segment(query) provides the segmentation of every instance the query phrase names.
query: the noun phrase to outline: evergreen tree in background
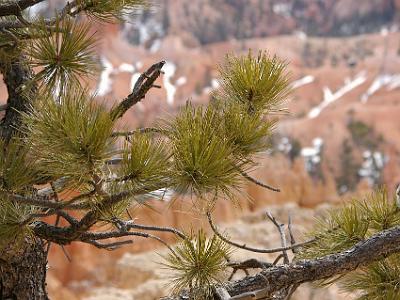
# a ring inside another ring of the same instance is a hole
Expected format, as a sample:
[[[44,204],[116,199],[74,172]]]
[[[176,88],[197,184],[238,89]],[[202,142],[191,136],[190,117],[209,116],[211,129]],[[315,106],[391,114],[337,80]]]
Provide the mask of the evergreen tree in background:
[[[156,233],[169,232],[177,237],[177,245],[170,247],[163,266],[171,269],[171,299],[289,299],[298,286],[305,282],[321,280],[325,282],[345,278],[343,288],[360,292],[360,299],[400,299],[400,266],[398,256],[400,249],[400,212],[385,191],[379,191],[365,199],[357,199],[320,220],[306,242],[296,244],[289,225],[289,243],[286,238],[285,227],[270,214],[266,216],[274,223],[282,236],[282,246],[272,249],[257,249],[230,240],[219,232],[211,217],[216,202],[226,199],[234,201],[244,181],[250,181],[274,191],[280,191],[250,177],[246,172],[256,166],[255,156],[269,148],[269,139],[275,124],[273,114],[282,110],[282,105],[289,92],[288,75],[283,62],[262,52],[237,57],[229,55],[220,69],[220,86],[207,106],[197,107],[188,102],[175,117],[164,121],[159,127],[138,129],[130,132],[116,131],[117,121],[150,91],[161,74],[164,62],[156,63],[140,76],[131,93],[110,109],[95,101],[85,84],[85,78],[95,74],[98,67],[94,50],[98,36],[90,32],[89,21],[108,22],[121,21],[124,15],[148,3],[137,0],[73,0],[52,17],[28,16],[26,10],[45,0],[1,0],[0,5],[0,69],[8,91],[8,103],[1,108],[5,113],[0,125],[0,299],[47,299],[45,281],[48,250],[51,242],[62,246],[75,242],[87,243],[99,248],[111,250],[130,243],[137,238],[153,239],[166,244]],[[206,215],[214,235],[208,238],[203,230],[186,233],[174,228],[138,224],[131,219],[126,210],[167,189],[174,190],[177,195],[191,194],[196,200],[194,204],[201,214]],[[278,259],[273,263],[252,259],[242,262],[230,262],[229,255],[235,247],[258,253],[277,253]],[[230,280],[234,272],[256,268],[260,272],[237,281]],[[67,201],[58,196],[72,191],[80,193]],[[48,222],[48,216],[55,216],[56,223]],[[108,231],[97,225],[109,224]],[[61,218],[66,222],[65,226],[60,225]]]

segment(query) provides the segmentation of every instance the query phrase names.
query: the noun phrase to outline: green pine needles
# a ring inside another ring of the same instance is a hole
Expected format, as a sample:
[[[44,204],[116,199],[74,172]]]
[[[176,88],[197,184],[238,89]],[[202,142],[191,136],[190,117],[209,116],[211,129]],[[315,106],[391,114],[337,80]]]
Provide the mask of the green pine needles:
[[[327,255],[344,251],[351,248],[359,241],[366,239],[379,232],[400,225],[400,211],[395,204],[395,200],[388,197],[386,190],[382,189],[369,195],[363,199],[355,199],[350,203],[341,208],[329,212],[328,215],[318,219],[315,229],[308,235],[316,238],[314,242],[308,245],[299,253],[296,255],[296,259],[302,259],[307,258],[311,259]],[[398,254],[390,257],[362,268],[343,277],[343,276],[321,283],[323,284],[330,283],[338,279],[344,290],[351,292],[356,291],[362,295],[357,299],[363,300],[366,299],[397,299],[400,294],[399,275],[400,263]]]
[[[171,173],[170,154],[165,142],[159,138],[154,138],[146,134],[137,134],[131,137],[130,141],[126,143],[122,153],[123,159],[120,166],[117,171],[118,177],[116,182],[124,187],[124,189],[136,190],[140,191],[141,189],[146,188],[151,191],[171,186]]]
[[[286,64],[276,57],[271,58],[264,52],[260,51],[257,56],[253,56],[251,52],[246,56],[237,57],[228,55],[224,64],[220,68],[220,72],[221,76],[219,82],[221,86],[217,93],[218,97],[228,101],[236,101],[244,104],[248,107],[249,111],[258,111],[275,112],[280,111],[282,105],[286,99],[289,91],[289,77],[286,71]]]
[[[355,292],[360,295],[357,299],[360,300],[395,300],[400,299],[400,256],[396,254],[381,261],[373,263],[366,267],[360,268],[358,271],[350,273],[343,278],[340,283],[343,290],[347,292]]]
[[[147,5],[149,1],[141,0],[116,0],[112,1],[106,0],[77,0],[80,9],[84,9],[87,16],[104,22],[115,22],[116,20],[120,20],[127,14],[131,13],[137,9]]]
[[[109,112],[103,105],[99,104],[85,91],[71,91],[64,95],[59,104],[52,97],[44,97],[40,99],[29,114],[23,114],[25,127],[23,132],[26,137],[26,142],[31,150],[31,155],[36,158],[37,166],[43,175],[55,179],[66,176],[74,182],[82,184],[93,180],[93,174],[101,175],[105,160],[111,157],[113,153],[113,138],[111,138],[115,123],[111,118]]]
[[[170,252],[165,258],[164,266],[172,272],[170,285],[174,294],[177,294],[184,289],[189,287],[192,299],[196,300],[213,299],[213,287],[223,282],[226,278],[228,266],[227,265],[229,256],[232,251],[230,247],[215,235],[207,239],[205,232],[201,230],[194,234],[192,233],[188,239],[185,239],[174,248],[174,252]]]
[[[167,128],[173,156],[173,168],[175,172],[175,176],[176,188],[179,193],[193,193],[197,196],[201,196],[208,193],[220,193],[230,196],[232,195],[231,190],[239,188],[240,182],[240,175],[237,168],[241,166],[241,161],[234,156],[232,146],[228,139],[221,134],[221,125],[220,113],[211,105],[204,108],[201,107],[195,108],[189,103],[173,121],[168,124]]]
[[[98,69],[95,52],[96,40],[94,34],[90,34],[90,25],[87,23],[79,23],[67,18],[64,20],[57,20],[50,33],[43,35],[43,37],[33,40],[29,48],[28,53],[32,60],[30,64],[34,67],[39,67],[42,69],[36,74],[35,79],[45,91],[62,93],[70,91],[70,87],[76,86],[80,86],[80,81],[84,78],[95,73]],[[42,20],[40,29],[44,32],[49,31]]]

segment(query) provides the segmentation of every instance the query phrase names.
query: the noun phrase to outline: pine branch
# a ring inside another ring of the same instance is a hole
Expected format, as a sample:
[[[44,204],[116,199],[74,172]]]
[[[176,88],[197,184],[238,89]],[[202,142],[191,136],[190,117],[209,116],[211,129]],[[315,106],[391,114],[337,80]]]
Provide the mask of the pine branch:
[[[249,181],[255,183],[257,185],[275,192],[280,192],[280,189],[270,186],[257,180],[249,175],[245,172],[241,170],[240,169],[240,174]]]
[[[291,264],[287,264],[276,266],[263,270],[259,273],[253,276],[249,276],[237,281],[225,283],[226,289],[230,296],[241,296],[254,291],[262,291],[267,297],[271,297],[276,293],[284,289],[288,289],[292,286],[296,287],[303,283],[326,279],[353,271],[360,267],[366,266],[381,259],[400,252],[400,225],[396,227],[380,232],[365,240],[358,243],[351,248],[342,252],[325,256],[321,258],[309,260],[301,260]],[[180,296],[161,298],[164,300],[177,300],[188,299]]]

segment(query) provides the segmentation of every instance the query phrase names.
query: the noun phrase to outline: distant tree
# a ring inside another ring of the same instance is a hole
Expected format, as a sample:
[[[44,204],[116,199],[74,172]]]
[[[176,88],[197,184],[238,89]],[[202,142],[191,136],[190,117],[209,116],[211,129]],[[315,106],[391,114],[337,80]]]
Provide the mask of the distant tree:
[[[156,63],[140,76],[131,93],[111,109],[94,101],[83,79],[94,74],[97,66],[94,49],[98,36],[91,34],[86,20],[105,22],[121,20],[122,15],[147,3],[139,0],[72,0],[52,17],[28,16],[25,10],[45,0],[3,0],[0,4],[0,69],[8,91],[7,104],[2,107],[5,113],[0,125],[1,145],[0,160],[0,299],[48,299],[45,282],[48,249],[51,242],[61,246],[76,242],[87,243],[99,248],[111,250],[130,243],[132,238],[147,238],[157,240],[170,248],[164,264],[173,271],[171,284],[175,299],[288,299],[300,284],[310,281],[334,279],[350,272],[357,272],[344,283],[348,290],[362,290],[363,299],[399,299],[399,266],[397,254],[400,250],[400,211],[382,190],[366,200],[357,200],[322,219],[308,241],[296,244],[289,224],[290,246],[286,238],[284,226],[271,215],[266,215],[276,226],[282,236],[282,246],[274,249],[256,249],[230,240],[219,232],[212,218],[212,210],[216,202],[225,199],[233,200],[245,179],[275,191],[279,190],[257,181],[245,172],[256,165],[255,156],[269,148],[268,140],[274,126],[273,113],[279,111],[288,91],[288,79],[284,63],[263,53],[234,57],[228,56],[220,69],[220,87],[213,95],[214,101],[204,107],[195,107],[188,102],[175,117],[164,121],[160,127],[138,129],[128,132],[116,132],[116,122],[133,106],[144,98],[162,72],[163,62]],[[202,230],[186,233],[174,228],[139,224],[129,218],[128,208],[165,189],[172,189],[178,194],[193,194],[200,212],[207,216],[214,235],[208,239]],[[277,253],[278,259],[273,263],[250,259],[243,262],[228,261],[232,246],[259,253]],[[258,274],[234,281],[226,273],[231,268],[234,273],[241,270],[260,269]],[[175,235],[180,242],[173,248],[157,236],[157,232],[168,232]],[[69,191],[80,193],[68,201],[59,195]],[[289,249],[296,255],[290,264],[288,253]],[[56,216],[55,224],[46,221],[49,216]],[[98,225],[111,224],[108,231]],[[64,220],[68,225],[60,225],[60,219]]]

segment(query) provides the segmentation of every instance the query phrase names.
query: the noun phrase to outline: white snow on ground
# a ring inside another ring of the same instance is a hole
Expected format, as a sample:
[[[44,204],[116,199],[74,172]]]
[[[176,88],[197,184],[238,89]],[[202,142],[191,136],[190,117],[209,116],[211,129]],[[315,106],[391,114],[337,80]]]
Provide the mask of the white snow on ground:
[[[174,101],[174,96],[176,92],[176,87],[171,83],[171,79],[174,75],[176,70],[176,66],[173,62],[167,61],[163,67],[164,74],[163,79],[163,83],[167,93],[167,104],[172,105]]]
[[[149,50],[151,54],[152,53],[155,53],[159,51],[161,47],[162,43],[160,39],[156,39],[152,44]]]
[[[278,4],[273,4],[273,5],[272,9],[275,14],[280,15],[284,17],[290,17],[291,15],[291,5],[288,3],[276,3]]]
[[[311,75],[307,75],[300,79],[292,82],[291,87],[293,89],[299,88],[300,87],[311,83],[314,82],[315,78],[315,77]]]
[[[187,78],[183,76],[179,78],[178,78],[176,82],[176,84],[177,86],[181,86],[187,83]]]
[[[293,34],[296,34],[294,35],[300,39],[300,40],[305,41],[307,38],[307,34],[303,31],[297,31]]]
[[[292,147],[292,146],[288,137],[282,137],[279,144],[278,143],[278,147],[277,147],[279,151],[284,153],[287,154],[291,151]]]
[[[313,146],[312,147],[308,147],[302,148],[301,152],[301,156],[303,156],[305,161],[305,166],[307,171],[310,172],[316,164],[320,163],[321,159],[321,152],[324,142],[322,138],[316,137],[318,138],[314,138],[312,142]]]
[[[213,78],[215,79],[212,79],[210,84],[212,85],[210,86],[208,86],[204,87],[202,92],[206,94],[209,94],[210,93],[215,89],[219,88],[220,85],[217,79]]]
[[[131,65],[132,64],[123,63],[119,66],[118,71],[123,72],[133,73],[135,70],[135,66]]]
[[[219,87],[220,85],[218,80],[216,79],[212,79],[211,83],[211,87],[214,89],[220,88]]]
[[[42,12],[47,11],[48,7],[48,3],[46,2],[42,2],[37,4],[33,6],[31,6],[28,10],[29,17],[30,16],[38,16],[36,15]]]
[[[130,86],[130,90],[132,91],[135,85],[135,84],[139,78],[141,74],[142,73],[134,73],[131,78]]]
[[[366,103],[371,96],[377,92],[377,91],[386,86],[389,91],[393,90],[399,87],[400,87],[400,74],[381,74],[377,76],[368,89],[361,97],[361,102]]]
[[[171,189],[158,189],[160,190],[152,191],[150,195],[155,197],[161,200],[168,202],[172,200],[174,193],[175,192]]]
[[[343,96],[349,92],[362,84],[366,81],[366,77],[365,72],[361,72],[352,80],[346,78],[345,83],[340,89],[333,93],[328,87],[324,87],[323,91],[324,93],[324,98],[322,102],[318,105],[310,110],[308,114],[308,118],[312,119],[317,117],[322,111],[324,109],[330,104],[339,99]]]
[[[100,76],[100,79],[96,89],[96,94],[99,96],[104,96],[110,92],[111,92],[112,88],[112,82],[111,75],[114,69],[114,68],[111,62],[104,56],[103,55],[100,59],[103,67],[103,70]]]
[[[388,159],[385,155],[377,151],[373,152],[366,150],[363,154],[363,158],[364,160],[361,167],[358,172],[359,176],[367,179],[368,183],[371,185],[378,183],[381,175],[381,172],[388,160]]]
[[[139,62],[136,62],[135,67],[136,65],[136,69],[141,69],[143,67],[143,63],[141,61],[137,61]]]

